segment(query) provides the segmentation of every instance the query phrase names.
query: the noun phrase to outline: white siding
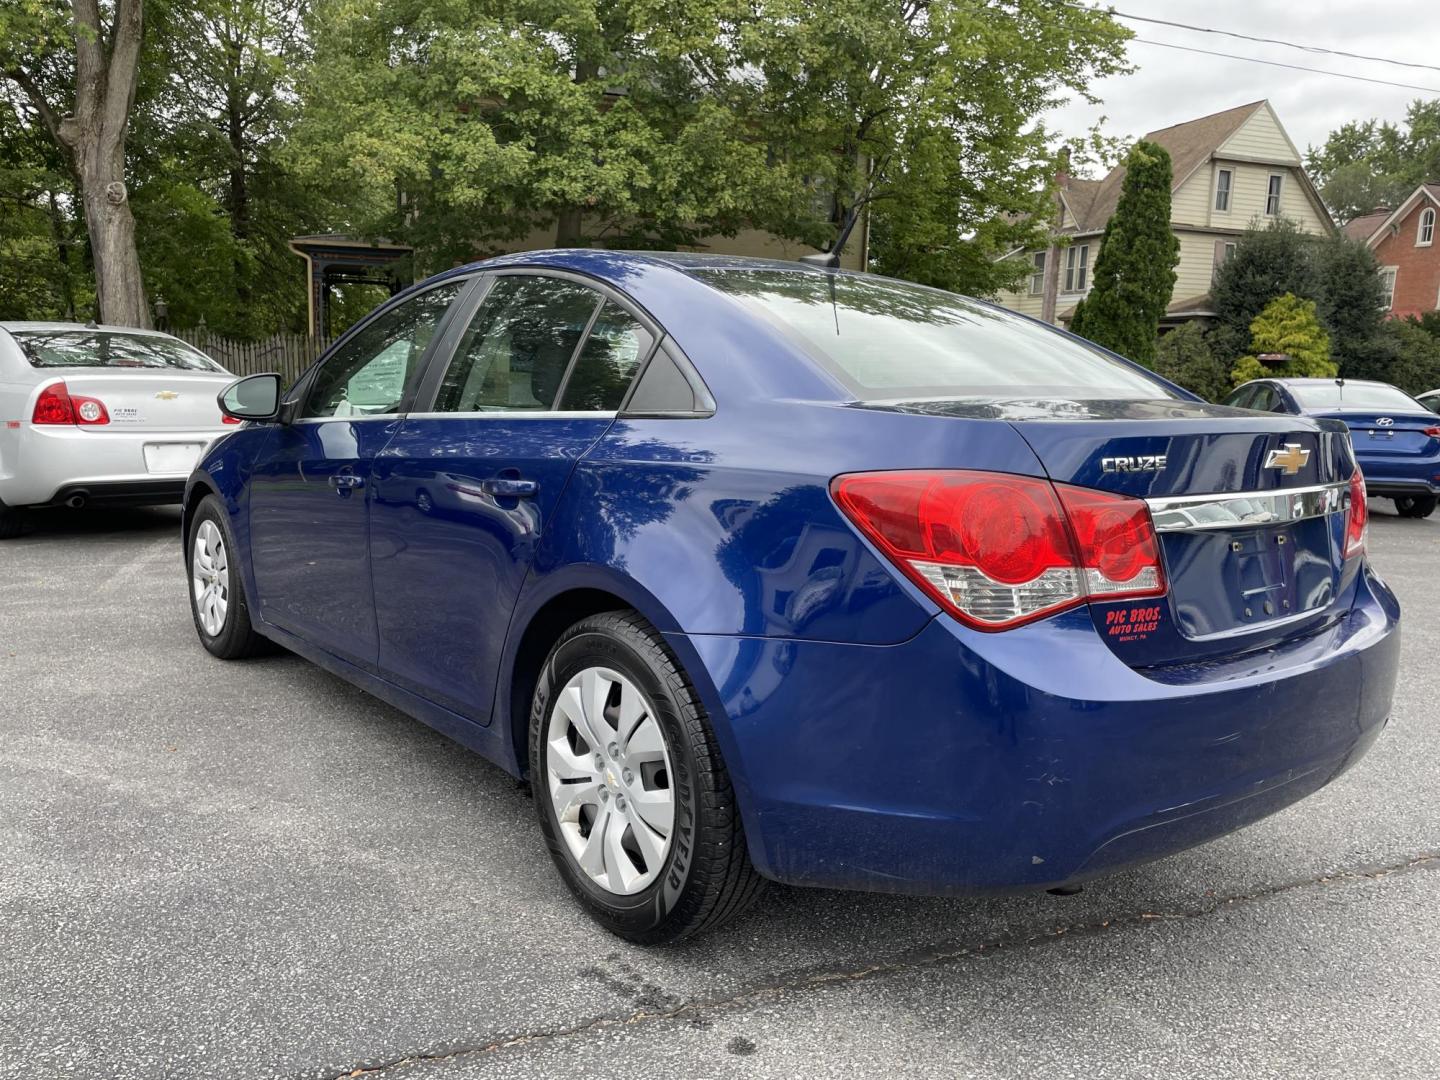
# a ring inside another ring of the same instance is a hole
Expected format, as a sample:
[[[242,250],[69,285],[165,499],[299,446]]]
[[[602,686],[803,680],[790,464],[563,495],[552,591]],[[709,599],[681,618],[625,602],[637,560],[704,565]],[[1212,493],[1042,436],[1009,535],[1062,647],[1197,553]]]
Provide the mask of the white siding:
[[[1233,134],[1220,146],[1217,156],[1224,158],[1227,154],[1281,164],[1300,165],[1300,159],[1268,104],[1261,107]]]
[[[1028,290],[1017,292],[1001,292],[996,299],[1000,306],[1037,318],[1042,317],[1043,305],[1043,297],[1039,295],[1031,295]]]
[[[1224,239],[1236,240],[1223,234],[1180,233],[1180,261],[1177,267],[1177,279],[1171,302],[1184,300],[1210,292],[1215,263],[1215,241]]]
[[[1327,229],[1314,205],[1306,195],[1299,169],[1280,165],[1269,166],[1244,162],[1221,162],[1211,168],[1226,167],[1234,170],[1229,214],[1211,210],[1208,223],[1213,227],[1243,229],[1254,223],[1263,225],[1269,220],[1265,215],[1269,179],[1272,174],[1281,174],[1281,214],[1299,224],[1305,232],[1322,233]]]
[[[1208,220],[1208,214],[1213,198],[1213,169],[1207,164],[1197,169],[1172,195],[1172,222],[1179,224],[1204,225]]]

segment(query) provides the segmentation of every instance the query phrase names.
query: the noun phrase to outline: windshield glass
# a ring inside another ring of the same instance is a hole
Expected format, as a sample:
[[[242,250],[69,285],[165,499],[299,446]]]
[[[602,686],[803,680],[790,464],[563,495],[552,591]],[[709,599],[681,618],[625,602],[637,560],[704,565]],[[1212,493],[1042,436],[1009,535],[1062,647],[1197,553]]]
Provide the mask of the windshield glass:
[[[1289,383],[1288,388],[1302,407],[1313,408],[1369,410],[1376,409],[1427,411],[1420,403],[1397,388],[1386,384],[1317,382],[1313,383]]]
[[[949,293],[882,278],[777,270],[706,270],[697,276],[793,332],[820,362],[863,401],[900,401],[927,398],[1008,399],[1018,397],[1059,397],[1076,400],[1164,399],[1178,396],[1162,384],[1092,348],[1034,322]]]
[[[207,356],[178,340],[159,336],[98,331],[62,331],[18,330],[11,332],[33,367],[40,368],[102,367],[115,368],[159,368],[219,372],[224,370]]]

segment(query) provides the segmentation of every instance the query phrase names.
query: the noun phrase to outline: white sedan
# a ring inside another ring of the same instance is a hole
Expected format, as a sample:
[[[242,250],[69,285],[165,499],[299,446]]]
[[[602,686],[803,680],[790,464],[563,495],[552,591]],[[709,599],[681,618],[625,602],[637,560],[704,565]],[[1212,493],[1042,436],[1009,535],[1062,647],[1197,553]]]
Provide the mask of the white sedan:
[[[0,322],[0,539],[20,534],[26,508],[95,505],[150,505],[179,502],[187,478],[205,445],[228,428],[215,398],[235,377],[195,348],[169,335],[131,328],[64,323]]]

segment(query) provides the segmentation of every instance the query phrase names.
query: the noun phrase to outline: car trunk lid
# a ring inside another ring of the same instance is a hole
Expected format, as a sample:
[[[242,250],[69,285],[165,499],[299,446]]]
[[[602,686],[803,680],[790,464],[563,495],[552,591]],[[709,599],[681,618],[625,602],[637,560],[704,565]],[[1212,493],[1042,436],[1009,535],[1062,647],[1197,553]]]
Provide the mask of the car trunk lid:
[[[1311,416],[1333,419],[1344,422],[1350,430],[1356,452],[1363,457],[1392,455],[1403,456],[1433,455],[1440,438],[1431,432],[1440,432],[1440,417],[1428,412],[1392,412],[1344,410],[1323,414],[1310,413]]]
[[[222,417],[216,400],[218,393],[235,380],[230,374],[169,370],[75,368],[54,370],[53,374],[63,380],[71,397],[92,397],[104,406],[111,421],[107,424],[81,426],[88,432],[132,430],[149,432],[206,431],[222,428]]]

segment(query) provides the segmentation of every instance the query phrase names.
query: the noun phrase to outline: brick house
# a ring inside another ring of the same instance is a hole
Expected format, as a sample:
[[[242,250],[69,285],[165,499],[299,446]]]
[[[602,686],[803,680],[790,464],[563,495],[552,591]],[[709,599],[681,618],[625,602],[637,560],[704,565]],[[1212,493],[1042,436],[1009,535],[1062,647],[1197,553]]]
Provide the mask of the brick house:
[[[1440,219],[1440,183],[1423,183],[1397,209],[1379,208],[1348,223],[1344,229],[1347,236],[1364,242],[1375,254],[1387,287],[1387,309],[1392,317],[1417,316],[1440,309]]]
[[[1177,280],[1162,328],[1211,316],[1209,291],[1215,270],[1232,251],[1247,228],[1286,217],[1308,234],[1333,234],[1334,223],[1302,165],[1300,154],[1267,101],[1259,101],[1148,133],[1144,138],[1161,145],[1171,154],[1173,169],[1171,224],[1181,246]],[[1058,175],[1049,247],[1004,256],[1025,259],[1033,271],[1018,291],[999,293],[1001,305],[1055,323],[1068,323],[1077,302],[1088,293],[1103,231],[1119,200],[1126,169],[1117,166],[1099,181]]]

